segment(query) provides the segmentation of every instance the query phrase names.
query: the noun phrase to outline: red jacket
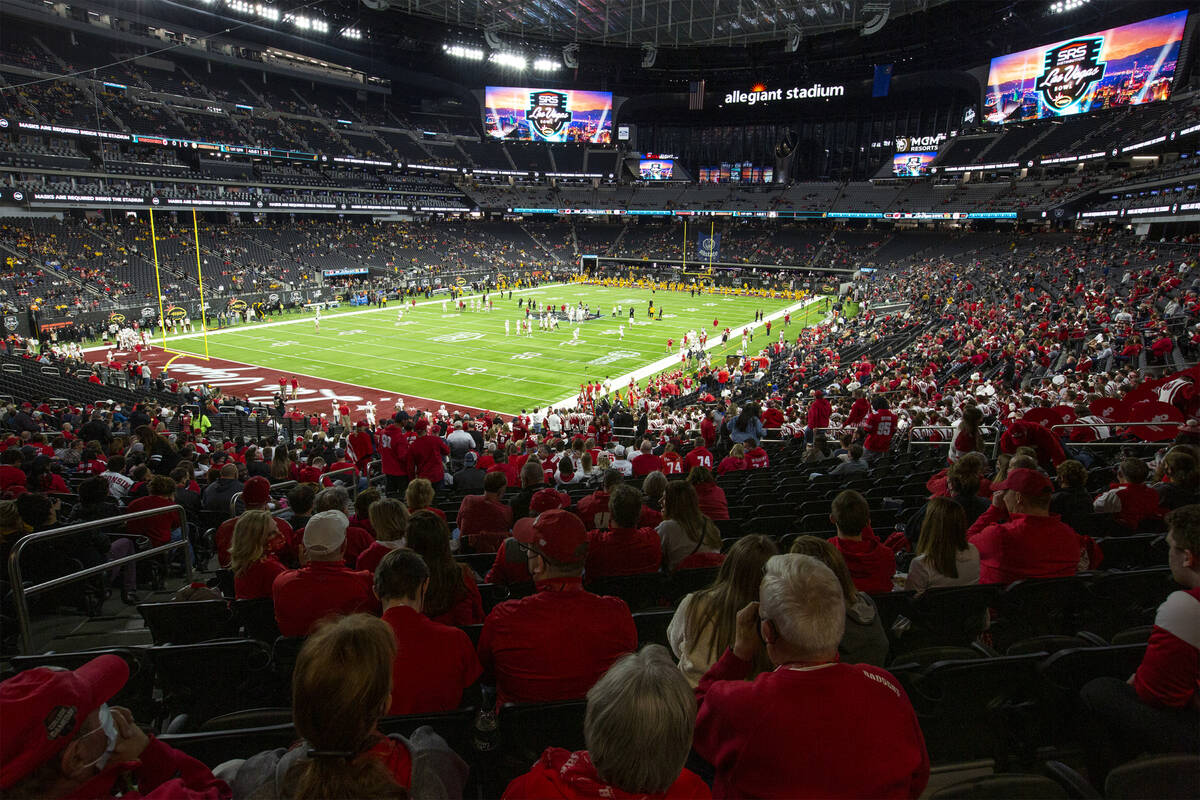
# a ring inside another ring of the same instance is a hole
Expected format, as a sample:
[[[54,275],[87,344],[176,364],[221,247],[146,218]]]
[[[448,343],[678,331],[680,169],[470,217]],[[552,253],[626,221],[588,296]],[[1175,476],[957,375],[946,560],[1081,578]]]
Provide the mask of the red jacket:
[[[831,541],[842,554],[858,591],[870,594],[883,594],[893,590],[893,576],[896,570],[894,551],[880,542],[869,527],[863,530],[861,541],[836,537]]]
[[[1103,556],[1089,537],[1079,535],[1055,514],[1044,516],[1017,514],[1010,517],[1006,510],[992,504],[967,531],[968,542],[975,544],[980,554],[980,584],[1006,583],[1028,578],[1068,577],[1076,574],[1083,556],[1087,555],[1089,568],[1096,568]]]
[[[1153,707],[1177,709],[1194,708],[1200,689],[1200,586],[1186,591],[1174,591],[1158,609],[1154,625],[1144,657],[1134,677],[1133,685],[1141,701]]]
[[[747,464],[745,458],[740,458],[728,456],[721,460],[717,467],[716,473],[719,477],[734,471],[739,471],[747,469]]]
[[[621,655],[637,650],[638,636],[632,616],[624,600],[613,597],[603,597],[584,591],[579,578],[567,578],[540,582],[534,595],[521,599],[505,601],[494,608],[485,621],[478,646],[479,657],[486,674],[494,676],[499,702],[541,702],[581,698]]]
[[[413,609],[405,606],[395,606],[384,611],[382,618],[392,629],[397,642],[397,651],[393,666],[393,690],[388,715],[424,714],[451,711],[460,706],[463,690],[477,682],[482,670],[471,642],[462,630],[435,622]]]
[[[385,475],[404,476],[409,475],[408,460],[409,436],[401,426],[394,423],[378,433],[377,447],[381,457],[381,467]]]
[[[807,427],[814,429],[828,427],[832,412],[832,407],[830,401],[824,397],[820,397],[813,400],[807,412]]]
[[[749,450],[746,454],[746,469],[762,469],[769,466],[769,456],[766,451],[761,446]]]
[[[665,793],[652,795],[641,793],[630,793],[606,783],[598,774],[587,751],[570,752],[564,749],[551,747],[547,749],[527,773],[512,780],[502,796],[503,800],[641,800],[652,797],[664,800],[703,800],[712,796],[708,787],[697,775],[684,768],[676,781]]]
[[[445,441],[438,437],[431,434],[427,434],[417,438],[408,448],[408,458],[411,474],[415,478],[425,478],[435,485],[442,481],[445,476],[443,461],[443,457],[449,455],[449,448]]]
[[[700,705],[695,729],[694,750],[715,768],[714,798],[804,798],[855,797],[886,798],[918,798],[929,780],[929,761],[918,719],[901,685],[888,671],[865,664],[784,665],[748,681],[752,666],[728,650],[704,675],[695,691]],[[873,749],[867,765],[859,745],[864,741],[887,742],[886,746]],[[821,746],[800,746],[807,741]]]
[[[653,527],[636,528],[613,528],[607,531],[597,530],[589,532],[585,574],[588,579],[603,577],[658,572],[662,562],[662,547],[660,538]]]
[[[724,491],[713,481],[693,484],[698,496],[700,510],[708,517],[713,520],[729,520],[728,505]]]
[[[343,563],[318,561],[309,563],[300,569],[284,572],[275,579],[272,591],[278,628],[283,636],[307,636],[319,620],[329,616],[337,616],[360,612],[375,613],[378,609],[378,601],[373,592],[373,577],[369,572],[349,570]]]
[[[1159,493],[1144,484],[1121,484],[1097,498],[1096,505],[1097,510],[1102,511],[1115,509],[1115,519],[1122,525],[1132,530],[1137,528],[1143,519],[1160,519],[1166,511],[1161,507]]]

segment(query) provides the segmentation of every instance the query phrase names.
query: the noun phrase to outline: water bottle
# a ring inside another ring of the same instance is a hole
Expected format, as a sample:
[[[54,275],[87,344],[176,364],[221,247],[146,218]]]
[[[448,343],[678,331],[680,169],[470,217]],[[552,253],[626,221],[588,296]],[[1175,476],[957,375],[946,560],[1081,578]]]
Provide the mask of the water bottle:
[[[494,750],[498,744],[498,718],[494,710],[488,708],[480,710],[475,721],[475,731],[473,739],[474,746],[477,752],[484,753]]]

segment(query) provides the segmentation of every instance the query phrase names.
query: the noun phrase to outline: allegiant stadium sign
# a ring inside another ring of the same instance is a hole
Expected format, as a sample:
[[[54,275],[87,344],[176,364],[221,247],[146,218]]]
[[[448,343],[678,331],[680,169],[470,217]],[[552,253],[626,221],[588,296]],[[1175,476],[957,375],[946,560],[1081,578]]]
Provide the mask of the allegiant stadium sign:
[[[836,85],[828,86],[817,83],[809,87],[794,87],[787,89],[767,89],[761,85],[748,92],[736,90],[725,94],[724,104],[743,104],[752,105],[780,101],[798,100],[840,97],[845,95],[846,90],[844,85]]]

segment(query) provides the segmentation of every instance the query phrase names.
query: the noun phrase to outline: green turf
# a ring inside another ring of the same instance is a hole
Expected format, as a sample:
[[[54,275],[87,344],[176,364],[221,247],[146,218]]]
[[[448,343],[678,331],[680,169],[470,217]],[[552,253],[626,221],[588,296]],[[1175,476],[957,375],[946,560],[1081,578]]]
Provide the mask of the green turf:
[[[323,313],[319,332],[315,331],[311,315],[282,318],[290,324],[249,324],[208,337],[210,356],[392,392],[509,413],[557,402],[576,393],[582,382],[618,378],[666,356],[666,338],[675,339],[675,356],[683,332],[707,330],[714,339],[713,319],[728,327],[734,331],[728,346],[712,351],[715,357],[737,350],[742,326],[752,321],[756,310],[771,314],[798,301],[719,296],[569,284],[515,292],[511,300],[496,295],[494,311],[443,312],[440,300],[406,308],[403,320],[397,321],[396,304],[359,314]],[[525,312],[517,306],[521,297],[556,303],[584,301],[604,313],[602,319],[580,323],[579,341],[572,340],[572,325],[564,320],[556,332],[533,331],[533,337],[515,335],[516,324]],[[201,338],[170,338],[170,348],[202,354],[205,346]],[[816,320],[822,314],[817,305],[793,316],[791,331]],[[648,322],[645,309],[650,298],[665,311],[663,321]],[[627,313],[631,304],[637,311],[636,325],[630,326]],[[765,333],[759,330],[752,347],[765,346]],[[611,318],[612,307],[621,303],[621,317]],[[617,336],[618,323],[625,325],[624,340]],[[775,322],[771,339],[776,339],[781,320]],[[512,333],[505,337],[504,320],[509,320]]]

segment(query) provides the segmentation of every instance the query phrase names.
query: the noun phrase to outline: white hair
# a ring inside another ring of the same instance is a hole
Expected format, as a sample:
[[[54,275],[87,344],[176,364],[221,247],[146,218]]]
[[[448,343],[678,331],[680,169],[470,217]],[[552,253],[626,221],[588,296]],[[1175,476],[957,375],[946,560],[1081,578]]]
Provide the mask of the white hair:
[[[841,585],[833,571],[818,559],[800,553],[771,556],[766,563],[760,589],[760,617],[772,622],[780,637],[796,651],[806,656],[823,657],[836,650],[843,636],[845,625],[845,601]]]

